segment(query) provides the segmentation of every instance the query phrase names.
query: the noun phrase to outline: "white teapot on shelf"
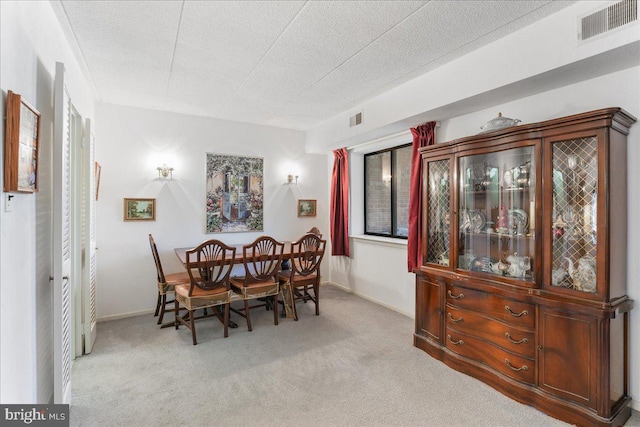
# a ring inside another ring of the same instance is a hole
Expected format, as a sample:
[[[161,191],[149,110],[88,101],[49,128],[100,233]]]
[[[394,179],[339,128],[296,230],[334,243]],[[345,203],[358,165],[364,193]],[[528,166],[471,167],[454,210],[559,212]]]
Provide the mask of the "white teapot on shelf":
[[[589,255],[579,258],[577,268],[570,258],[565,258],[568,263],[568,273],[572,280],[574,289],[586,292],[595,293],[596,291],[596,261],[594,257]]]
[[[524,277],[530,268],[530,260],[528,256],[519,256],[516,251],[513,255],[509,255],[506,260],[509,264],[508,273],[510,276],[517,277]]]

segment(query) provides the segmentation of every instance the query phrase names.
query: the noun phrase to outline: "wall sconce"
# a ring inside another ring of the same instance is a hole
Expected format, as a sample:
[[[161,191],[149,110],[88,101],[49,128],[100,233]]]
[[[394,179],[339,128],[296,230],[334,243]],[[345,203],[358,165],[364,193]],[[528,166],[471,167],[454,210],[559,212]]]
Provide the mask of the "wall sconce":
[[[297,186],[297,182],[299,177],[300,176],[296,175],[289,174],[287,177],[287,181],[290,186],[294,181],[295,179],[295,183]]]
[[[170,167],[165,164],[161,165],[163,166],[159,166],[155,169],[157,169],[159,175],[159,179],[167,179],[172,180],[172,172],[175,168]]]

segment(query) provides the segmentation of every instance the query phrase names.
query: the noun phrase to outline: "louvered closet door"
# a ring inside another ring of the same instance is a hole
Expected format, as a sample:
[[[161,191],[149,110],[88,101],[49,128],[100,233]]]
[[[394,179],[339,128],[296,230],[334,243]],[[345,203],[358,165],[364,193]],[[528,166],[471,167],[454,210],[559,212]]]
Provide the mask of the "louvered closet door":
[[[83,243],[84,255],[82,296],[83,302],[83,318],[84,350],[85,354],[91,353],[96,337],[96,296],[95,292],[96,284],[96,252],[97,248],[96,239],[95,213],[96,207],[96,189],[95,146],[91,123],[87,118],[85,127],[83,169],[83,229]]]
[[[64,84],[64,64],[56,62],[56,72],[54,92],[54,133],[53,156],[53,267],[54,305],[54,403],[70,403],[71,399],[71,314],[72,307],[71,282],[71,251],[70,190],[71,186],[70,165],[70,117],[71,103]]]

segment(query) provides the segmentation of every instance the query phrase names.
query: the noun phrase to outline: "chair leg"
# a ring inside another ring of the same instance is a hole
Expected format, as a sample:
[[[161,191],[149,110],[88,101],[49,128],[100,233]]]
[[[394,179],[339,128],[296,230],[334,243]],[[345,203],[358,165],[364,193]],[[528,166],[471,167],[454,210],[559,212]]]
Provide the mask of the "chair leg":
[[[165,313],[166,301],[166,293],[162,295],[161,302],[160,315],[157,324],[162,324],[163,318]]]
[[[189,309],[190,327],[192,334],[193,345],[197,345],[196,334],[194,319],[194,311],[190,310]]]
[[[158,316],[161,302],[161,296],[159,292],[158,294],[157,303],[154,315],[154,317],[156,317]]]
[[[245,309],[246,320],[247,320],[248,331],[252,331],[252,329],[250,317],[250,313],[249,304],[248,300],[245,299],[244,301]]]
[[[174,303],[175,310],[174,311],[174,319],[175,329],[178,330],[180,321],[178,320],[179,312],[179,303],[177,299],[178,298],[175,298]]]
[[[272,297],[273,298],[273,302],[274,320],[274,324],[277,325],[278,325],[278,296],[279,292]]]
[[[296,306],[296,302],[295,295],[293,295],[291,303],[295,322],[296,321],[298,321],[298,316]],[[292,290],[296,289],[292,287]]]
[[[312,286],[314,286],[315,306],[315,314],[318,315],[319,315],[319,283],[316,283]]]
[[[224,322],[224,337],[227,338],[228,336],[228,330],[230,311],[230,303],[226,303],[225,305]]]

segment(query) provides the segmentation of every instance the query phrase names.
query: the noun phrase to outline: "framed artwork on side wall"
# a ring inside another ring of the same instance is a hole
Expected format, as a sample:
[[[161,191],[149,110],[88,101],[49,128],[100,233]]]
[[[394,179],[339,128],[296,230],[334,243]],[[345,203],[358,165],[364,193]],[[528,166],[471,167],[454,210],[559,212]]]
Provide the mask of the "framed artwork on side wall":
[[[38,161],[39,141],[40,113],[18,95],[9,90],[7,94],[6,117],[6,128],[4,154],[4,192],[12,192],[34,193],[38,191]]]
[[[156,199],[148,198],[124,198],[124,221],[155,221],[156,213]]]
[[[316,217],[316,200],[308,199],[298,199],[298,217]]]

